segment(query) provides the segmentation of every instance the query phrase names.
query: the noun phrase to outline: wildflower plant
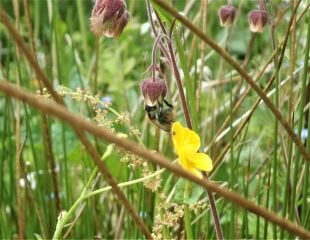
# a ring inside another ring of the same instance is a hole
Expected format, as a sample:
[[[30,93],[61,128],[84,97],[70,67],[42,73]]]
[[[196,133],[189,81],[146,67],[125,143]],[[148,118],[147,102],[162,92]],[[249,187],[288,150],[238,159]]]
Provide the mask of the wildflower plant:
[[[50,239],[92,238],[109,239],[284,239],[292,238],[309,239],[309,200],[308,195],[310,174],[309,161],[309,50],[310,42],[309,7],[306,1],[283,1],[279,4],[264,0],[250,1],[245,4],[236,0],[202,1],[173,1],[155,0],[136,1],[116,0],[67,1],[48,1],[47,5],[34,0],[22,1],[0,1],[1,38],[0,85],[0,238],[8,239],[25,238]],[[265,30],[270,22],[269,32]]]
[[[201,141],[199,135],[192,130],[183,127],[179,122],[175,122],[172,126],[171,134],[175,150],[178,156],[178,161],[183,168],[192,173],[200,178],[204,177],[200,171],[208,172],[212,170],[212,160],[208,155],[204,153],[200,153],[199,150],[201,145]]]
[[[250,31],[255,33],[256,32],[260,33],[263,32],[264,28],[268,22],[269,18],[268,13],[266,10],[266,8],[263,0],[259,0],[259,9],[252,10],[249,14],[248,17]]]
[[[219,8],[218,13],[220,21],[221,26],[224,27],[230,27],[233,23],[235,18],[236,12],[236,10],[234,6],[233,7],[231,1],[229,1],[227,5],[224,5]]]
[[[103,35],[107,37],[118,37],[122,32],[129,20],[129,14],[126,8],[126,2],[123,0],[96,0],[92,11],[92,15],[90,19],[91,29],[95,35],[99,36]]]

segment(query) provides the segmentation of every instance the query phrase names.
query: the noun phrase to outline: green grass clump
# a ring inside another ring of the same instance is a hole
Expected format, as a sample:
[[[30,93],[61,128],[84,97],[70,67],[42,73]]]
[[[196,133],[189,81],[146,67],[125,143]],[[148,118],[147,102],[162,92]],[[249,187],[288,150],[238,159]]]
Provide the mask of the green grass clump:
[[[309,67],[310,17],[308,1],[267,1],[265,5],[269,20],[262,33],[250,33],[247,14],[265,1],[231,1],[237,11],[231,28],[221,28],[217,10],[227,1],[165,1],[180,12],[220,47],[220,51],[196,34],[156,3],[161,1],[126,1],[131,20],[118,38],[95,37],[89,28],[93,1],[43,1],[27,0],[21,1],[1,0],[1,14],[7,14],[18,35],[13,36],[4,18],[0,18],[0,239],[25,238],[71,238],[138,239],[145,238],[140,226],[128,212],[128,207],[110,186],[79,133],[84,133],[83,123],[78,130],[74,124],[63,122],[47,114],[46,110],[33,108],[25,98],[21,101],[3,87],[8,81],[36,96],[37,101],[53,100],[53,94],[28,59],[33,58],[69,111],[81,115],[101,128],[106,129],[125,141],[129,140],[148,149],[150,153],[159,153],[177,164],[171,134],[158,127],[159,120],[153,124],[146,116],[144,100],[140,91],[140,81],[152,77],[154,65],[156,75],[165,80],[167,85],[166,101],[174,106],[162,105],[175,113],[174,119],[191,128],[200,136],[201,144],[199,151],[207,153],[213,159],[213,171],[204,176],[221,189],[230,190],[242,197],[276,214],[284,224],[293,222],[297,224],[285,229],[275,224],[274,215],[259,214],[239,200],[221,193],[215,194],[157,165],[119,145],[98,138],[91,134],[84,134],[124,194],[131,207],[155,239],[181,238],[212,239],[219,237],[217,230],[221,228],[225,239],[280,239],[295,238],[294,230],[310,234],[309,165],[310,139],[310,94]],[[271,101],[267,104],[231,60],[236,62]],[[31,56],[25,55],[18,38],[22,39]],[[220,223],[216,223],[215,205]],[[158,45],[152,49],[157,38]]]

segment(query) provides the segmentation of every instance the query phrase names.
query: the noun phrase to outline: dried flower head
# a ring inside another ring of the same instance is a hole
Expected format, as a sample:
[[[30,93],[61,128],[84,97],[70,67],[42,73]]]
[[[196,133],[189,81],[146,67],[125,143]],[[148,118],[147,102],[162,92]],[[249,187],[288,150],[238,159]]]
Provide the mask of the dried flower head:
[[[234,20],[236,13],[236,8],[231,5],[222,5],[218,11],[218,13],[219,17],[221,26],[226,27],[227,27],[231,26]]]
[[[162,102],[167,93],[167,86],[165,80],[157,78],[156,77],[154,82],[152,78],[150,78],[142,81],[140,87],[142,94],[144,98],[145,104],[149,106],[153,106],[157,104],[157,102]]]
[[[126,2],[123,0],[96,0],[92,11],[92,15],[90,19],[91,29],[93,33],[97,36],[104,35],[108,37],[118,37],[122,32],[124,28],[127,24],[129,20],[129,14],[126,8]]]
[[[249,14],[249,23],[250,31],[253,32],[263,32],[263,30],[268,21],[268,15],[267,11],[263,10],[252,10]]]

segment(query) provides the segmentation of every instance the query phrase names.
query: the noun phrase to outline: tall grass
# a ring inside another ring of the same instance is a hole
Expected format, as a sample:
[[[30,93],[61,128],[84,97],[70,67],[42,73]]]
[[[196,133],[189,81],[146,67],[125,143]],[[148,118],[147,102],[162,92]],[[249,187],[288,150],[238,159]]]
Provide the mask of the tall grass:
[[[248,28],[247,14],[257,6],[256,1],[232,1],[238,10],[235,22],[230,29],[220,28],[216,10],[227,1],[164,1],[177,10],[184,13],[186,19],[165,7],[160,0],[151,1],[149,12],[155,10],[156,14],[148,14],[145,1],[126,1],[132,19],[118,39],[96,38],[88,28],[92,5],[92,1],[40,1],[30,0],[18,1],[2,0],[1,5],[0,66],[0,239],[19,238],[102,238],[133,239],[144,238],[150,234],[155,238],[176,238],[211,239],[219,237],[215,230],[213,199],[215,203],[224,238],[238,239],[245,238],[283,239],[309,235],[310,210],[309,193],[310,116],[309,105],[310,97],[309,66],[310,14],[308,1],[266,2],[270,20],[263,33],[251,34]],[[190,127],[201,136],[201,151],[205,151],[213,158],[214,170],[208,174],[208,179],[193,179],[177,168],[170,134],[161,130],[146,120],[139,86],[141,81],[152,76],[148,70],[152,60],[153,35],[150,16],[158,33],[171,30],[171,42],[160,40],[155,59],[168,85],[167,100],[173,104],[177,120]],[[57,111],[61,107],[50,102],[44,106],[46,99],[63,102],[71,113],[78,113],[87,119],[64,117],[71,114]],[[9,21],[16,31],[15,36],[4,18],[10,16]],[[17,86],[33,94],[35,101]],[[161,44],[166,47],[167,53],[159,49]],[[7,82],[14,84],[14,88],[9,88]],[[18,38],[26,44],[25,50]],[[173,164],[165,165],[168,158]],[[107,136],[106,129],[114,133]],[[56,120],[52,115],[66,121]],[[186,181],[178,176],[190,179]]]

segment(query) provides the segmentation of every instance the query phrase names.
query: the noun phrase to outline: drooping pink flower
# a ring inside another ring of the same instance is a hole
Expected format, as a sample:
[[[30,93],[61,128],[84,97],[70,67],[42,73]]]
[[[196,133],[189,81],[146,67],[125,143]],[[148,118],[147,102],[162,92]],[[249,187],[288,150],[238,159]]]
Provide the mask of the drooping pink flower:
[[[268,14],[266,10],[252,10],[249,14],[249,23],[250,31],[253,32],[263,32],[263,30],[265,26],[268,22]]]
[[[109,37],[118,37],[122,32],[129,20],[129,14],[126,8],[126,2],[123,0],[96,0],[93,8],[92,13],[90,20],[91,30],[97,37],[103,35]]]
[[[221,26],[226,27],[227,27],[231,26],[234,20],[236,13],[236,8],[231,5],[225,5],[221,6],[218,12],[219,17]]]
[[[142,94],[144,98],[145,104],[149,106],[153,106],[157,104],[157,102],[162,102],[167,93],[167,86],[165,80],[157,78],[156,78],[154,82],[152,78],[150,78],[142,81],[140,87]]]

